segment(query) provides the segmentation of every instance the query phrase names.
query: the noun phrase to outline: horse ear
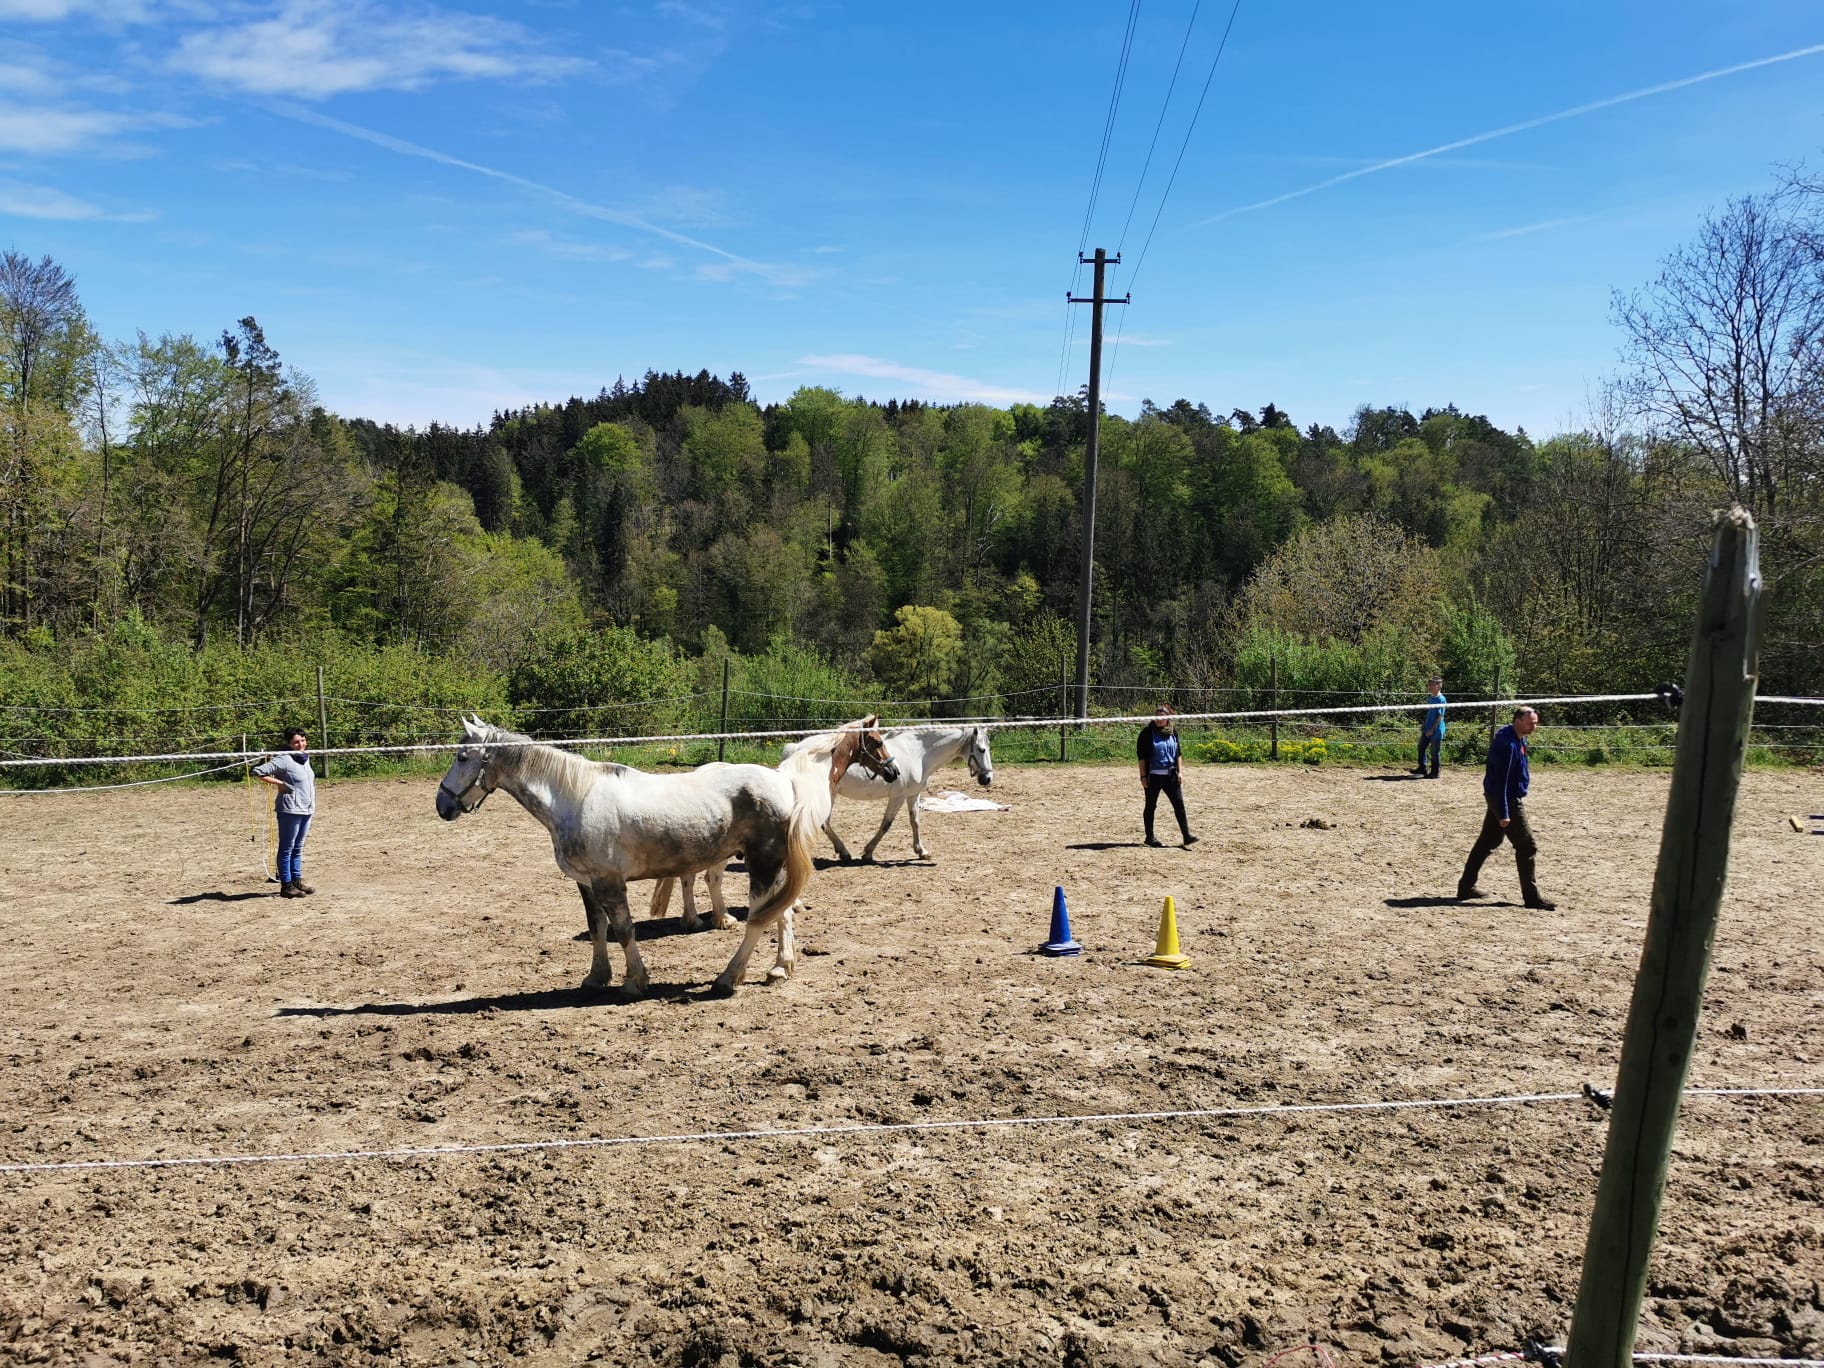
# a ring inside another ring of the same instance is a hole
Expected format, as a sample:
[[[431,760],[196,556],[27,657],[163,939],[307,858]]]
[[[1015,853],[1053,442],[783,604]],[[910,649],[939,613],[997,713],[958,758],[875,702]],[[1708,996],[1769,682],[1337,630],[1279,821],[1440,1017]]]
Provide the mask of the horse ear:
[[[878,713],[871,713],[861,720],[860,725],[865,729],[873,730],[878,727]]]

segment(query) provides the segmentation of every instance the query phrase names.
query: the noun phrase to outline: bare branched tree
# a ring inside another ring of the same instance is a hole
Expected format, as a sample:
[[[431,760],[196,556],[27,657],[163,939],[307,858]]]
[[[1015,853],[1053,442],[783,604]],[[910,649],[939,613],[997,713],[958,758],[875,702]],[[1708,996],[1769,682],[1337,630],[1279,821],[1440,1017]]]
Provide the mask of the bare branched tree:
[[[1627,357],[1633,371],[1629,392],[1639,409],[1660,431],[1702,453],[1735,500],[1753,510],[1764,522],[1777,522],[1805,486],[1815,483],[1818,471],[1821,362],[1824,358],[1824,263],[1791,194],[1736,199],[1704,223],[1696,241],[1668,257],[1657,280],[1639,293],[1615,296],[1615,316],[1628,336]]]

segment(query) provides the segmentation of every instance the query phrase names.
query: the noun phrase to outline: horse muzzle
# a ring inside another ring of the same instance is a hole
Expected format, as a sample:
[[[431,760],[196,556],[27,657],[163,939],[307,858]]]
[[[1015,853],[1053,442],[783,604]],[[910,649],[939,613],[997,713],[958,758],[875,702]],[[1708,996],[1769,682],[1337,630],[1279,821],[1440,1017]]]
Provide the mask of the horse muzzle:
[[[480,796],[472,804],[463,802],[468,794],[475,791],[478,785],[474,784],[460,793],[455,792],[441,783],[437,791],[436,806],[439,817],[446,821],[454,821],[460,816],[477,811],[490,791],[483,788]]]

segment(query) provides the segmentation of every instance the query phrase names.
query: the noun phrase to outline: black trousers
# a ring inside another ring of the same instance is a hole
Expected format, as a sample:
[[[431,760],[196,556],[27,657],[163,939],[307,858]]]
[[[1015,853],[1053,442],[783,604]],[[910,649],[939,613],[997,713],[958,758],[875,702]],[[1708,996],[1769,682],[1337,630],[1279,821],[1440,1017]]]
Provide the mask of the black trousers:
[[[1170,800],[1182,837],[1190,836],[1179,776],[1174,773],[1164,774],[1148,774],[1146,778],[1144,810],[1144,824],[1145,834],[1148,839],[1153,839],[1156,804],[1159,794],[1163,791]]]
[[[1517,870],[1524,900],[1535,901],[1540,897],[1536,881],[1536,845],[1525,813],[1524,800],[1515,798],[1509,802],[1509,825],[1504,828],[1500,825],[1501,815],[1499,802],[1487,801],[1484,823],[1469,854],[1459,885],[1460,891],[1473,888],[1483,864],[1504,839],[1511,841],[1514,848]]]

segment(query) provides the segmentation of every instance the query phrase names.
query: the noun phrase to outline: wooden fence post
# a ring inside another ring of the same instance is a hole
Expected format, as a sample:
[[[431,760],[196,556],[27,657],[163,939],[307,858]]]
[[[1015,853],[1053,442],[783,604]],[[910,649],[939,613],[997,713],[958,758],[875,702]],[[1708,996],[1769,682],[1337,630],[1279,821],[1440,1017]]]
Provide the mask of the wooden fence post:
[[[1068,717],[1070,711],[1069,684],[1066,663],[1061,656],[1060,662],[1061,678],[1061,702],[1060,717]],[[1059,734],[1060,748],[1059,759],[1061,764],[1067,762],[1067,727],[1061,724]]]
[[[319,746],[328,747],[330,740],[327,727],[324,680],[324,667],[319,663],[316,668],[317,682],[317,696],[319,716]],[[319,755],[320,777],[327,779],[329,762],[327,755]]]
[[[1626,1023],[1601,1172],[1567,1347],[1566,1368],[1629,1368],[1679,1106],[1697,1031],[1712,942],[1725,882],[1731,830],[1755,695],[1762,597],[1757,532],[1750,514],[1738,507],[1718,514],[1679,716],[1676,753],[1644,944]]]
[[[1278,680],[1277,655],[1274,651],[1270,656],[1271,706],[1276,709],[1278,701]],[[1279,756],[1278,747],[1278,719],[1275,715],[1270,722],[1271,731],[1270,760],[1277,760]]]
[[[1501,672],[1499,662],[1495,664],[1491,697],[1490,732],[1490,746],[1492,747],[1495,736],[1501,726],[1500,713]]]
[[[726,734],[727,730],[728,700],[730,668],[729,657],[725,655],[723,665],[719,732]],[[717,757],[720,762],[725,759],[725,736],[719,736]]]

